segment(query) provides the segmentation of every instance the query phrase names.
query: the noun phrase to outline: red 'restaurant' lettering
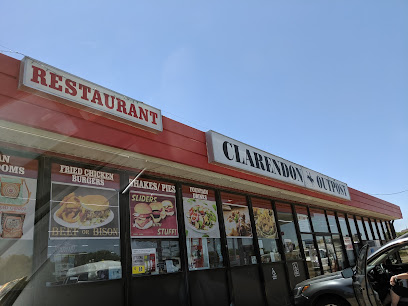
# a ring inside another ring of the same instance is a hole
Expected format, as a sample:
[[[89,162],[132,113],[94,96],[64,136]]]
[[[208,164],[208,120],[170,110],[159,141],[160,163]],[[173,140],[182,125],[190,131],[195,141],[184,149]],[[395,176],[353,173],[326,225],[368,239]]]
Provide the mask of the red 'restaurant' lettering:
[[[117,111],[122,113],[127,114],[126,109],[126,102],[124,100],[117,98],[116,99],[118,103],[117,107]]]
[[[109,96],[108,94],[104,93],[105,101],[105,106],[110,109],[113,109],[114,107],[114,101],[115,97],[113,96]],[[109,97],[113,98],[112,99],[112,105],[109,105]]]
[[[144,120],[147,121],[148,121],[148,110],[146,109],[141,108],[143,107],[139,107],[139,118],[142,119],[142,116]]]
[[[128,115],[132,116],[136,118],[138,118],[135,106],[132,102],[130,105],[130,106],[129,110]]]
[[[51,77],[51,81],[49,87],[51,88],[62,92],[62,86],[60,85],[56,86],[58,83],[58,81],[62,81],[62,76],[56,74],[52,72],[50,72]]]
[[[101,96],[98,90],[95,90],[94,93],[93,97],[91,101],[91,102],[96,103],[102,106],[103,106],[103,105],[102,101]]]
[[[46,76],[46,72],[45,70],[40,68],[33,65],[32,64],[33,70],[33,76],[31,80],[31,81],[40,84],[40,83],[41,82],[41,86],[42,85],[47,86],[45,76]],[[40,81],[39,83],[39,80],[38,81],[39,77],[41,81]]]
[[[85,100],[89,101],[88,97],[88,93],[92,92],[91,91],[91,88],[89,87],[79,83],[79,89],[82,90],[82,94],[81,98]]]
[[[152,124],[158,125],[157,124],[156,119],[158,118],[158,114],[152,111],[150,111],[150,115],[152,116]]]
[[[65,89],[65,93],[69,94],[73,96],[75,96],[77,95],[77,91],[75,87],[76,86],[76,82],[69,79],[66,79],[65,83],[66,87]]]

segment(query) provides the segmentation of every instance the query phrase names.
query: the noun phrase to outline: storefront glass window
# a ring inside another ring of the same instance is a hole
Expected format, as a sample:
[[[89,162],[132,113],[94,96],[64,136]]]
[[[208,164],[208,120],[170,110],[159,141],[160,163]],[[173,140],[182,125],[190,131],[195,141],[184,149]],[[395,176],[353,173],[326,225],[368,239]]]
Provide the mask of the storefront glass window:
[[[335,272],[339,270],[338,264],[337,261],[337,256],[334,247],[332,239],[332,237],[327,235],[325,236],[324,237],[325,241],[327,250],[327,257],[329,261],[329,264],[331,268],[331,272]]]
[[[383,221],[382,224],[384,231],[385,237],[387,241],[390,240],[390,237],[388,229],[386,223],[386,221]]]
[[[333,243],[337,259],[339,266],[339,270],[345,269],[346,268],[345,255],[343,251],[342,244],[341,245],[340,235],[336,234],[334,235],[332,235]]]
[[[348,220],[352,236],[353,243],[359,243],[359,239],[358,235],[357,230],[354,219],[352,216],[348,216]]]
[[[270,201],[260,199],[256,198],[251,198],[252,203],[256,229],[261,257],[261,263],[267,263],[272,262],[281,261],[281,256],[279,252],[277,243],[278,239],[275,217]]]
[[[302,206],[295,206],[295,208],[297,216],[298,221],[299,229],[300,232],[304,232],[306,233],[311,232],[311,230],[307,208]]]
[[[310,209],[310,213],[313,225],[314,231],[315,232],[328,232],[327,222],[326,219],[324,211],[319,209],[313,209]]]
[[[180,252],[178,239],[179,238],[175,194],[176,190],[175,185],[165,182],[141,178],[135,181],[133,175],[129,179],[130,188],[129,191],[129,199],[132,258],[132,276],[161,274],[179,272],[181,268]]]
[[[357,224],[361,237],[362,240],[364,241],[368,240],[367,239],[364,228],[362,220],[362,218],[358,216],[356,216]]]
[[[377,221],[377,226],[380,236],[381,240],[385,240],[385,239],[381,223],[380,221]]]
[[[339,233],[338,227],[336,221],[335,215],[333,211],[327,211],[327,215],[329,223],[330,228],[330,232],[334,234]]]
[[[221,249],[221,245],[217,207],[215,197],[215,191],[191,186],[182,186],[183,200],[184,219],[185,227],[189,269],[194,270],[223,267],[223,263]]]
[[[34,160],[11,155],[0,152],[0,255],[0,287],[6,283],[16,279],[31,275],[33,259],[33,234],[36,197],[38,162]]]
[[[314,245],[313,236],[314,235],[308,234],[301,234],[301,236],[303,247],[305,254],[306,262],[309,273],[310,278],[312,278],[321,275],[320,265],[318,260],[317,251]]]
[[[367,232],[368,238],[368,240],[373,240],[373,237],[371,229],[369,222],[367,218],[363,218],[365,227]]]
[[[395,238],[394,237],[393,233],[391,229],[391,227],[389,221],[387,221],[385,222],[387,227],[390,238],[391,239]]]
[[[374,234],[374,237],[377,241],[379,238],[379,237],[375,221],[373,220],[372,219],[371,223]]]
[[[353,266],[355,265],[355,260],[353,242],[347,227],[345,216],[343,213],[338,213],[338,218],[341,230],[346,251],[350,265]]]
[[[324,236],[317,235],[316,237],[316,241],[318,246],[318,249],[322,264],[323,272],[325,274],[331,273],[331,269],[330,265],[329,258],[328,250],[327,250],[324,238]]]
[[[95,281],[122,278],[120,257],[119,208],[119,175],[108,171],[90,169],[92,168],[62,164],[52,164],[51,173],[51,191],[48,254],[50,266],[47,270],[51,272],[48,278],[47,285],[73,284],[82,281]]]
[[[227,243],[230,261],[231,266],[235,266],[256,264],[257,262],[253,244],[253,237],[249,211],[245,196],[231,194],[222,192],[221,194],[223,215],[227,239]]]
[[[288,260],[296,260],[302,258],[300,252],[299,243],[297,237],[291,206],[289,204],[277,203],[276,207],[281,234],[282,238],[283,246],[287,261]]]

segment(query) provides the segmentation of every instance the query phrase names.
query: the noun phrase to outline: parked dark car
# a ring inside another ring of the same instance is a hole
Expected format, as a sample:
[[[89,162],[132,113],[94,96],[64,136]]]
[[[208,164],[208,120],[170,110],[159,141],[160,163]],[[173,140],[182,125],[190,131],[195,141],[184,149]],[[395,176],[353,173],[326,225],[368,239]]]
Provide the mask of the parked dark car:
[[[355,267],[346,269],[340,272],[333,273],[306,280],[296,285],[294,289],[295,305],[310,305],[314,306],[331,305],[336,305],[340,306],[347,305],[357,306],[370,305],[386,305],[390,303],[390,298],[389,291],[390,287],[389,280],[392,275],[408,272],[408,238],[398,238],[388,243],[370,255],[368,257],[368,245],[364,246],[361,251]],[[406,280],[396,285],[407,286]],[[404,305],[408,300],[401,299],[400,305]]]

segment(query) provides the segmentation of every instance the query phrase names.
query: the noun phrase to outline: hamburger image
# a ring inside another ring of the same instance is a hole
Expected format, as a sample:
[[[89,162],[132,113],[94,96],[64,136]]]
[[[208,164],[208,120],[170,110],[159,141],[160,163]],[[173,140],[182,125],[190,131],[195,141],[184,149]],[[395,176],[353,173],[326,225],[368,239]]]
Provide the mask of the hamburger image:
[[[134,210],[133,217],[134,215],[134,227],[136,227],[140,229],[146,229],[150,228],[153,224],[153,214],[152,209],[148,204],[144,203],[139,203],[135,205]]]
[[[166,213],[161,202],[153,202],[149,205],[152,210],[152,217],[154,222],[157,223],[159,222],[166,217]]]
[[[174,208],[174,206],[172,202],[168,200],[165,200],[161,202],[163,207],[165,211],[167,216],[173,216],[175,211]]]
[[[101,195],[88,195],[81,197],[77,197],[81,205],[81,210],[79,214],[79,221],[82,225],[89,226],[99,224],[105,222],[110,215],[111,212],[109,208],[109,202],[107,198]]]

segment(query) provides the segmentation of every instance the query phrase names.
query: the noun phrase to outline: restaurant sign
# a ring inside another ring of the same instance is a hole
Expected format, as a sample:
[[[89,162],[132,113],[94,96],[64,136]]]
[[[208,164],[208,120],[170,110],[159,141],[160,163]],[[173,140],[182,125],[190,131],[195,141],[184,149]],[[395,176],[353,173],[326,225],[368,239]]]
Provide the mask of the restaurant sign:
[[[212,163],[242,170],[303,187],[345,199],[350,200],[347,184],[281,158],[222,135],[213,131],[208,131],[206,134],[207,147],[209,163]]]
[[[73,75],[28,57],[26,57],[21,61],[19,84],[19,89],[27,91],[56,100],[62,103],[100,115],[154,132],[161,132],[163,129],[161,111],[142,102],[135,100]]]

